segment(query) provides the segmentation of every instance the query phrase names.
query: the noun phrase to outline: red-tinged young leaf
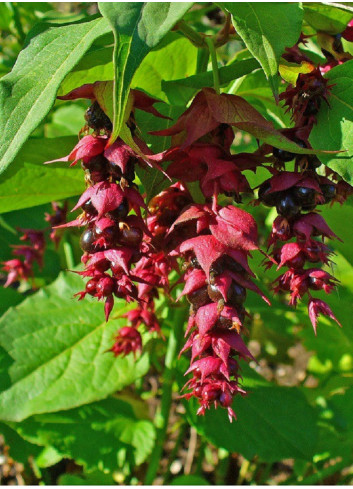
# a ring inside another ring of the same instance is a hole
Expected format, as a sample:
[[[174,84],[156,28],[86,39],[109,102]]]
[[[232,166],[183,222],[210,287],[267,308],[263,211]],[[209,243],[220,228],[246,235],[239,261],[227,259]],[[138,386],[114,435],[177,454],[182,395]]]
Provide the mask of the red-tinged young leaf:
[[[110,295],[106,298],[104,308],[106,322],[107,321],[109,320],[109,317],[114,305],[114,299],[113,295]]]
[[[278,271],[283,265],[295,258],[301,253],[302,253],[302,246],[295,242],[293,243],[288,243],[284,245],[281,249],[280,258],[280,262],[277,268]]]
[[[211,265],[220,257],[227,253],[227,247],[221,243],[216,239],[212,236],[207,235],[205,236],[199,236],[185,241],[181,244],[179,248],[181,253],[185,253],[188,251],[193,251],[200,265],[206,274],[206,275],[209,280],[209,274]]]
[[[220,369],[222,364],[222,360],[220,358],[216,358],[211,356],[207,356],[196,361],[192,363],[190,367],[185,373],[184,375],[187,375],[197,369],[199,369],[201,373],[201,382],[204,382],[205,378],[213,374],[213,373],[217,373]]]
[[[214,284],[221,293],[223,298],[226,303],[227,300],[227,294],[230,286],[232,282],[232,279],[228,274],[224,273],[223,274],[217,275],[214,278]],[[222,312],[222,317],[223,315],[223,310]]]
[[[124,198],[124,193],[120,186],[115,183],[105,182],[101,182],[90,187],[83,193],[75,207],[72,210],[74,211],[91,199],[92,204],[98,212],[98,217],[100,217],[107,212],[115,210],[122,202]],[[127,189],[125,192],[130,196],[137,194],[133,189]],[[139,195],[139,199],[142,200],[142,199]],[[126,191],[129,190],[129,193]]]
[[[281,171],[270,179],[268,181],[272,187],[268,191],[268,193],[284,191],[295,186],[301,186],[313,189],[320,193],[321,193],[320,187],[315,178],[308,176],[303,173]]]
[[[258,249],[257,242],[257,227],[254,218],[247,212],[234,206],[228,206],[220,209],[214,220],[217,222],[215,224],[211,223],[210,225],[210,229],[214,237],[226,246],[230,248],[244,250],[253,250]]]
[[[219,316],[218,308],[216,303],[211,303],[206,305],[199,308],[196,314],[195,320],[198,327],[199,333],[202,338],[215,324]]]
[[[325,237],[331,238],[331,239],[335,238],[342,241],[330,228],[327,224],[325,220],[320,214],[314,213],[307,213],[309,214],[302,215],[297,219],[293,225],[293,230],[296,234],[301,236],[305,236],[306,240],[309,240],[314,231]]]
[[[245,278],[243,275],[230,271],[228,271],[224,273],[227,273],[238,283],[243,287],[248,289],[260,295],[263,300],[264,300],[270,307],[271,303],[258,287],[249,279]]]
[[[183,290],[176,300],[178,300],[183,296],[191,293],[197,290],[206,284],[206,277],[205,273],[201,270],[197,269],[190,269],[186,274],[184,278],[185,280],[185,286]]]
[[[255,360],[251,353],[247,348],[240,334],[238,334],[233,330],[231,331],[218,331],[214,335],[216,340],[223,340],[229,347],[233,349],[241,355],[244,359],[248,359]]]
[[[107,140],[105,137],[88,135],[83,137],[68,156],[66,156],[60,159],[57,159],[45,162],[45,164],[52,163],[58,161],[72,161],[71,166],[75,165],[81,158],[84,162],[88,162],[93,157],[103,153]]]
[[[89,259],[90,265],[94,265],[104,260],[107,260],[116,266],[117,265],[123,269],[125,273],[129,273],[129,269],[128,264],[133,254],[133,250],[126,247],[122,247],[118,249],[110,249],[103,251],[94,253]]]
[[[341,323],[336,318],[328,304],[321,300],[317,299],[311,298],[308,304],[308,313],[316,336],[317,333],[317,327],[318,317],[320,314],[328,316],[332,319],[341,327],[342,327]]]

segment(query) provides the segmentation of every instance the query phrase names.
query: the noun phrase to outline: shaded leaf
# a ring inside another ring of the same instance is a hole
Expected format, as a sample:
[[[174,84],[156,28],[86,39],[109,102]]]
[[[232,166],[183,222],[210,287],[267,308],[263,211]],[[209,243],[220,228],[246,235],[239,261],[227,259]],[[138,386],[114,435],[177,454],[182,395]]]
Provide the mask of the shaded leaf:
[[[98,468],[113,471],[117,469],[125,460],[137,465],[142,463],[148,456],[152,450],[155,438],[155,429],[151,421],[138,419],[130,405],[126,401],[110,398],[78,408],[60,412],[48,414],[35,415],[18,424],[12,423],[12,428],[17,431],[22,438],[32,443],[43,446],[51,446],[67,457],[75,459],[77,463],[82,464],[89,470]],[[86,443],[89,436],[90,444]]]

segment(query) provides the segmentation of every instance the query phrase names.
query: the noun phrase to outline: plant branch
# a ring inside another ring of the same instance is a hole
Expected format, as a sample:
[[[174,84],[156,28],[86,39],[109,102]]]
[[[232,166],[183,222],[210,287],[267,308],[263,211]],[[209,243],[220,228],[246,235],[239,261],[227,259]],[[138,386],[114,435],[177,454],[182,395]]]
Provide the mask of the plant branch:
[[[205,42],[203,37],[183,20],[182,20],[175,26],[175,30],[178,30],[187,38],[197,47],[203,47],[205,46]]]
[[[218,94],[220,94],[220,83],[218,67],[217,56],[215,47],[213,39],[209,37],[205,37],[205,41],[209,49],[211,59],[213,76],[214,86],[215,89]]]

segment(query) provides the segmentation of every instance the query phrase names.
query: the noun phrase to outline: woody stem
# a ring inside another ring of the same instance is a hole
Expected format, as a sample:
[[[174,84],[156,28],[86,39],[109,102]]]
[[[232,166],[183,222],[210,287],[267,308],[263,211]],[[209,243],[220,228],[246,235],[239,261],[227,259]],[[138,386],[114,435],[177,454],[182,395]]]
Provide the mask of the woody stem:
[[[211,59],[213,76],[214,86],[215,89],[218,95],[220,92],[220,83],[218,67],[217,56],[214,41],[211,37],[206,37],[205,40],[209,50]]]

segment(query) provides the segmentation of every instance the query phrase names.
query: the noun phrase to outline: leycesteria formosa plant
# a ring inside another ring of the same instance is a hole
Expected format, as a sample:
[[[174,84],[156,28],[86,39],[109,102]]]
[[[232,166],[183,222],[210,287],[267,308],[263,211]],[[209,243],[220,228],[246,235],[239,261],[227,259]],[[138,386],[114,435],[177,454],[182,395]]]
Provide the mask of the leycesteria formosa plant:
[[[101,302],[105,329],[119,321],[119,326],[100,355],[112,366],[121,359],[136,363],[150,353],[155,368],[162,374],[161,422],[146,483],[153,482],[163,448],[178,365],[183,365],[184,385],[179,382],[175,401],[185,405],[190,417],[220,409],[232,423],[236,419],[240,398],[253,395],[243,381],[242,372],[259,366],[248,340],[262,313],[271,318],[271,302],[282,305],[283,324],[292,317],[291,307],[305,321],[309,318],[316,336],[320,315],[345,329],[345,319],[330,303],[329,294],[336,294],[341,279],[334,265],[336,247],[343,246],[339,231],[324,216],[345,203],[353,193],[350,155],[353,148],[348,136],[351,120],[345,111],[352,107],[345,80],[353,62],[353,12],[343,5],[319,9],[315,18],[315,5],[278,4],[288,22],[288,36],[273,29],[265,19],[265,3],[257,7],[258,24],[245,11],[245,4],[219,3],[220,24],[208,15],[203,4],[162,4],[159,14],[152,3],[128,3],[125,7],[108,2],[99,6],[99,17],[90,21],[97,34],[84,32],[86,22],[71,25],[83,30],[76,36],[77,58],[50,95],[60,111],[72,106],[81,109],[75,141],[64,133],[61,147],[41,158],[41,172],[67,178],[50,199],[38,203],[52,202],[52,211],[45,214],[46,225],[40,230],[17,227],[22,244],[12,245],[13,258],[3,261],[4,286],[15,288],[18,283],[29,280],[35,289],[34,262],[42,270],[47,233],[56,251],[66,258],[66,269],[83,280],[73,295],[79,304]],[[1,156],[15,155],[14,143],[21,147],[23,128],[17,129]],[[153,55],[168,50],[159,75],[152,74]],[[40,119],[24,119],[30,134],[50,110],[49,104]],[[154,354],[156,348],[166,352],[164,372]],[[49,117],[45,131],[55,135],[59,123]],[[96,59],[111,54],[105,73]],[[70,183],[81,186],[81,195],[64,187]],[[201,30],[200,21],[191,22],[195,15],[208,20]],[[55,26],[44,31],[48,44]],[[192,51],[192,62],[185,61],[188,48]],[[177,76],[167,72],[175,62]],[[173,52],[173,43],[180,43],[180,51]],[[37,37],[29,38],[28,51]],[[339,19],[332,12],[345,12]],[[68,219],[69,204],[74,217]]]

